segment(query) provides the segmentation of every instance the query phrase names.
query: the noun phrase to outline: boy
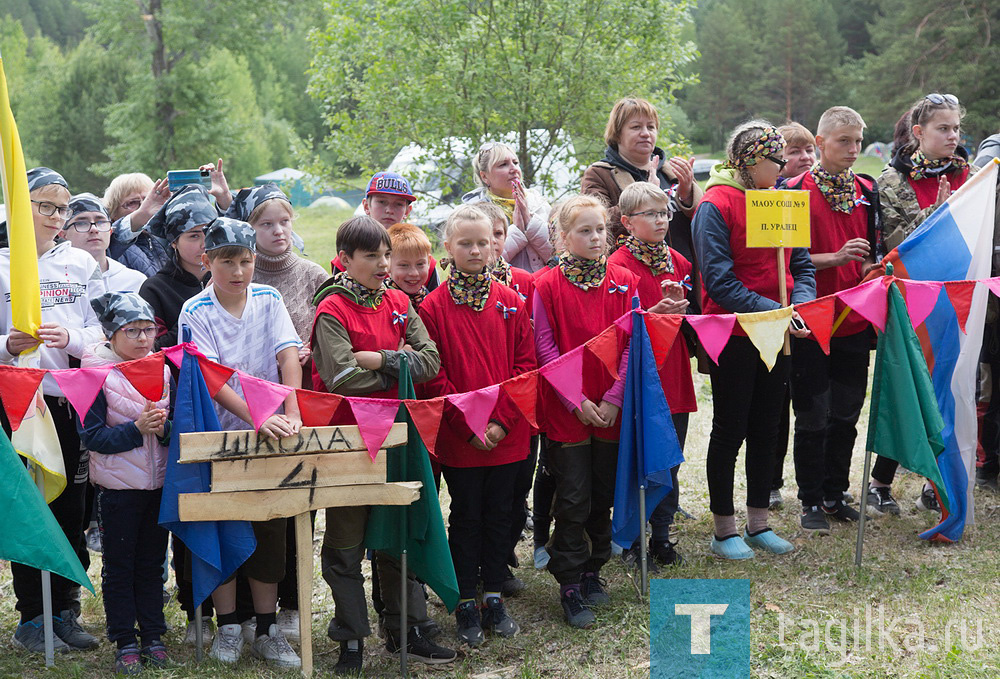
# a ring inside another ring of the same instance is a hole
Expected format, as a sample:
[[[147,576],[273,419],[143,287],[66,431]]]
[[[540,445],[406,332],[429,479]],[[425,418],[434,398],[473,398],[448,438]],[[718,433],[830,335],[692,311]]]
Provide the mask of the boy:
[[[429,292],[426,282],[431,268],[431,244],[426,234],[417,226],[405,223],[397,223],[387,229],[391,240],[390,276],[386,284],[387,287],[400,290],[407,294],[415,309],[419,311],[419,305]]]
[[[301,343],[279,293],[271,286],[252,284],[255,253],[255,233],[248,223],[220,216],[205,229],[205,251],[202,257],[203,266],[211,273],[211,284],[184,304],[178,320],[178,328],[186,324],[191,329],[193,342],[208,358],[262,379],[296,388],[301,387],[301,368],[298,356]],[[278,667],[299,667],[302,663],[276,624],[277,587],[284,576],[286,531],[286,520],[276,520],[252,523],[258,548],[239,569],[249,580],[256,620],[256,635],[251,648],[252,655]],[[211,657],[229,664],[238,662],[244,643],[236,609],[236,574],[212,593],[218,630],[210,651]],[[234,375],[215,397],[222,430],[252,429],[252,419],[239,387],[239,379]],[[271,415],[260,427],[260,433],[276,438],[294,434],[302,424],[294,391],[285,399],[284,414]]]
[[[344,267],[316,296],[317,310],[312,332],[313,366],[313,389],[335,393],[393,399],[398,397],[397,379],[402,355],[405,350],[414,384],[435,378],[441,366],[438,351],[405,293],[384,287],[389,277],[390,236],[382,224],[368,216],[357,216],[343,223],[337,231],[338,257]],[[365,637],[370,634],[361,565],[365,552],[364,538],[368,519],[368,507],[343,507],[326,509],[326,532],[321,554],[324,580],[330,585],[335,604],[335,614],[327,632],[332,640],[340,642],[340,655],[334,672],[340,675],[361,673]],[[452,662],[457,653],[432,643],[425,634],[429,621],[423,590],[411,575],[406,594],[400,592],[399,562],[377,552],[374,565],[378,571],[385,616],[386,648],[391,654],[399,651],[400,596],[407,596],[408,655],[431,665]],[[346,400],[333,418],[336,423],[353,422]]]
[[[105,287],[106,292],[137,292],[146,279],[145,275],[122,264],[108,257],[107,252],[111,236],[112,223],[109,215],[101,200],[92,194],[84,193],[73,197],[69,203],[70,215],[63,230],[63,237],[75,247],[87,252],[97,261]]]
[[[845,315],[845,305],[837,299],[834,315],[835,322],[829,355],[824,354],[818,343],[809,338],[792,338],[792,368],[790,385],[795,416],[793,451],[799,497],[803,506],[800,522],[803,530],[829,534],[829,517],[846,522],[858,521],[859,513],[845,502],[853,446],[856,438],[856,425],[865,396],[872,336],[871,325],[853,310]],[[810,171],[790,182],[786,188],[809,190],[812,233],[811,258],[816,268],[817,296],[830,295],[859,284],[874,260],[875,238],[880,226],[878,191],[874,178],[855,174],[851,168],[860,153],[865,122],[852,108],[837,106],[822,113],[815,136],[820,158]]]
[[[638,292],[641,306],[654,314],[684,314],[689,306],[686,296],[692,269],[690,262],[667,244],[669,210],[668,195],[648,182],[638,182],[625,187],[619,199],[623,225],[629,234],[623,246],[608,258],[609,263],[621,266],[636,274],[639,280]],[[663,390],[671,412],[674,426],[682,449],[685,443],[689,414],[697,409],[687,344],[678,336],[659,371]],[[648,552],[656,562],[665,565],[681,564],[683,560],[674,549],[675,544],[669,540],[669,532],[679,505],[678,466],[671,468],[672,489],[654,510],[650,519],[652,530]],[[637,542],[625,559],[638,560],[639,547]]]

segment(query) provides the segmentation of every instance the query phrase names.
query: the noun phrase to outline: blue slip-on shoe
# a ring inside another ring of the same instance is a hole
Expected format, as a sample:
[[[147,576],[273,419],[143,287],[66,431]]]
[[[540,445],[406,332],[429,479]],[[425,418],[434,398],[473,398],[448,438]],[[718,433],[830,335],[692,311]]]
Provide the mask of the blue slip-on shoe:
[[[712,553],[723,558],[731,560],[741,560],[753,558],[754,554],[753,550],[748,547],[744,540],[737,535],[731,536],[720,541],[713,535],[710,545],[710,549]]]
[[[791,552],[795,549],[793,544],[775,534],[772,529],[768,528],[752,536],[745,530],[744,535],[745,542],[751,546],[775,554],[783,554]]]
[[[545,546],[538,546],[534,548],[533,560],[534,558],[534,567],[537,569],[545,569],[549,562],[550,557]]]

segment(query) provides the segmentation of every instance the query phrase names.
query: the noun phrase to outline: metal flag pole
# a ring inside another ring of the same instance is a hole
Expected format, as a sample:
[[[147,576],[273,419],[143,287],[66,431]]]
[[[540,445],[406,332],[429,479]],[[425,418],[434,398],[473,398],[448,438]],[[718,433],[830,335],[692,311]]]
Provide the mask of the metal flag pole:
[[[641,595],[645,596],[647,592],[648,582],[647,546],[646,521],[646,485],[644,480],[640,482],[639,491],[639,497],[640,541],[641,574],[640,591]]]
[[[50,571],[40,570],[41,579],[43,610],[43,620],[44,654],[46,667],[52,667],[54,663],[54,637],[52,600],[51,575]],[[39,468],[35,481],[44,502],[45,495],[44,488],[44,477]],[[32,463],[32,467],[36,466]]]
[[[196,647],[196,660],[199,664],[203,659],[203,629],[202,606],[200,603],[195,610],[195,619],[194,621],[196,625],[195,635]]]
[[[861,486],[860,511],[856,548],[855,565],[860,568],[862,564],[863,542],[863,535],[866,523],[868,488],[868,481],[870,472],[871,456],[872,452],[866,449],[864,467],[864,475]]]
[[[408,518],[409,504],[400,508],[401,525],[400,530],[401,541],[400,570],[400,670],[402,678],[408,677],[408,601],[409,589],[407,540],[408,542]],[[400,470],[401,480],[407,480],[407,452],[404,448],[402,452]],[[405,352],[402,352],[402,369],[409,375],[408,359]]]

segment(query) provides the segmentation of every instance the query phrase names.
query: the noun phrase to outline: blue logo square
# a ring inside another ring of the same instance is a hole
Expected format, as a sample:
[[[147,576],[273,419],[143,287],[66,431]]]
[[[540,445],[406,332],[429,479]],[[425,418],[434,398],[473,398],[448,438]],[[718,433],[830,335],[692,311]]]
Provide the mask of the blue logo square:
[[[720,679],[742,679],[751,675],[750,660],[752,651],[750,633],[751,597],[751,579],[653,579],[650,585],[650,641],[651,679],[683,678]]]

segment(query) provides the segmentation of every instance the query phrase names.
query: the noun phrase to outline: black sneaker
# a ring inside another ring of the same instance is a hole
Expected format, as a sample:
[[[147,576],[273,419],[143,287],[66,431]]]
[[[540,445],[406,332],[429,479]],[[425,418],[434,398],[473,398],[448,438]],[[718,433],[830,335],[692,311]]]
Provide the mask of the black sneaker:
[[[891,493],[889,487],[880,487],[870,486],[868,491],[867,506],[874,514],[879,515],[891,514],[896,516],[900,516],[900,510],[898,505]]]
[[[517,595],[521,592],[526,589],[525,583],[520,579],[511,575],[512,576],[504,580],[501,586],[500,591],[503,597],[513,597]]]
[[[817,506],[807,506],[803,505],[800,521],[801,528],[806,531],[819,535],[830,535],[830,530],[829,523],[825,512]]]
[[[475,602],[470,600],[460,603],[455,611],[456,621],[456,631],[458,639],[472,647],[476,647],[482,644],[485,640],[480,611]]]
[[[777,510],[783,508],[783,498],[781,493],[779,489],[774,489],[770,491],[769,500],[769,510]]]
[[[145,666],[157,669],[164,669],[169,667],[171,663],[167,650],[162,642],[157,641],[141,648],[140,654],[142,662]]]
[[[446,664],[454,661],[457,655],[455,651],[438,645],[432,642],[423,635],[418,626],[411,626],[408,631],[407,642],[407,653],[409,658],[428,664]],[[399,642],[394,631],[388,631],[388,636],[385,647],[387,652],[392,655],[399,655]]]
[[[516,635],[520,630],[519,626],[507,612],[502,599],[494,597],[489,597],[481,609],[482,629],[505,638],[510,638]]]
[[[940,513],[941,511],[941,507],[933,488],[925,488],[916,502],[916,507],[919,509],[924,511]]]
[[[860,518],[859,512],[848,505],[842,499],[834,502],[836,503],[831,507],[825,504],[821,507],[825,515],[840,521],[845,522],[857,522]]]
[[[356,640],[352,642],[346,641],[340,641],[340,654],[337,662],[334,668],[334,674],[344,676],[360,676],[362,672],[363,662],[364,640]],[[350,643],[356,644],[356,648],[349,648]]]
[[[75,613],[70,610],[64,610],[57,616],[53,616],[53,630],[55,635],[73,649],[90,649],[96,647],[99,643],[98,639],[85,630],[80,624]]]
[[[596,622],[596,617],[583,600],[579,590],[575,588],[570,588],[566,593],[561,596],[561,602],[567,623],[574,627],[582,629],[588,629]]]
[[[998,474],[983,473],[981,469],[977,469],[976,472],[975,486],[980,489],[996,493],[1000,492],[1000,484],[998,484]]]
[[[639,572],[642,564],[640,546],[637,541],[633,546],[622,552],[621,559],[624,564],[633,568]],[[652,550],[647,551],[647,574],[658,574],[660,570],[656,562],[653,558]]]
[[[661,541],[654,541],[650,538],[648,553],[658,564],[666,566],[681,566],[684,562],[682,556],[674,549],[677,543],[669,540]]]
[[[610,598],[604,589],[607,582],[596,573],[584,573],[581,578],[581,583],[580,592],[581,596],[588,607],[598,606],[610,603]]]
[[[115,656],[115,673],[119,675],[137,675],[142,673],[143,667],[140,651],[136,644],[131,644],[117,650]]]

